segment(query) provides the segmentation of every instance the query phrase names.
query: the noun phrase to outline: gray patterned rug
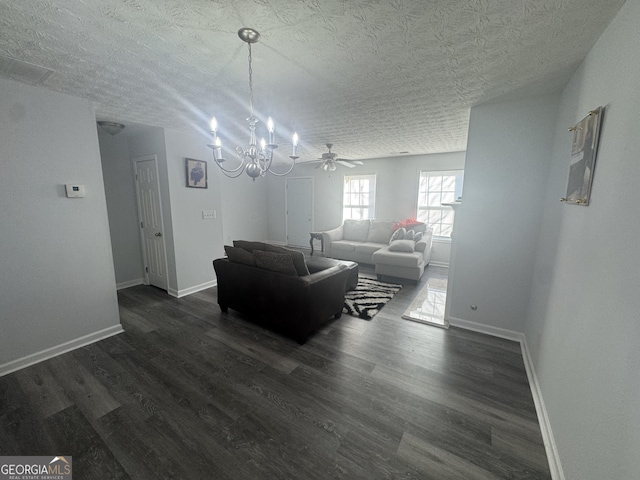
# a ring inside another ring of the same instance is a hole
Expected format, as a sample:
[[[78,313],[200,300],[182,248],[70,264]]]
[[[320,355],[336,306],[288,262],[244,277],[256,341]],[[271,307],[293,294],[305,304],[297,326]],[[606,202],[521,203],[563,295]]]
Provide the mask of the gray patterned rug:
[[[345,293],[345,302],[343,312],[352,316],[369,320],[378,313],[387,302],[401,289],[402,285],[381,282],[374,278],[362,274],[359,276],[357,288]]]

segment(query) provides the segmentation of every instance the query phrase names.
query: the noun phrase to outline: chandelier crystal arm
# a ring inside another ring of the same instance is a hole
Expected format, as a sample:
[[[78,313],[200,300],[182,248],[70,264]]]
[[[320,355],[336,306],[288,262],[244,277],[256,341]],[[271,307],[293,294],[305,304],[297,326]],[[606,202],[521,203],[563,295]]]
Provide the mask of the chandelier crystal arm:
[[[288,157],[292,159],[292,163],[290,167],[286,172],[282,173],[278,173],[273,170],[269,168],[267,171],[273,175],[276,176],[285,176],[289,174],[293,169],[295,166],[295,164],[296,160],[300,157],[296,156],[292,156],[294,155]]]
[[[212,148],[213,152],[213,158],[215,162],[218,166],[225,174],[239,172],[236,176],[230,178],[235,178],[241,174],[245,166],[243,161],[236,168],[232,169],[228,169],[223,166],[222,162],[227,161],[223,158],[217,158],[215,153],[217,146],[209,144],[208,147]]]
[[[244,168],[240,169],[236,169],[232,171],[227,170],[225,169],[216,161],[217,165],[221,167],[220,168],[222,172],[226,177],[231,178],[238,178],[244,172]],[[240,166],[244,167],[244,164]]]

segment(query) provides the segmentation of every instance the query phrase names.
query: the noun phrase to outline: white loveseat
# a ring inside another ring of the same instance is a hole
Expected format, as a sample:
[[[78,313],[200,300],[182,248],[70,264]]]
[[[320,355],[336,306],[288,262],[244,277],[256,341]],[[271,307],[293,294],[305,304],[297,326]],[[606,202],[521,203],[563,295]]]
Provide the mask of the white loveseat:
[[[416,280],[420,280],[426,265],[430,262],[432,243],[432,231],[422,222],[410,228],[416,232],[422,232],[422,238],[417,242],[403,242],[403,251],[395,251],[394,246],[389,245],[394,229],[395,222],[378,221],[377,220],[345,220],[341,226],[328,231],[322,232],[325,255],[332,258],[374,265],[376,274]]]

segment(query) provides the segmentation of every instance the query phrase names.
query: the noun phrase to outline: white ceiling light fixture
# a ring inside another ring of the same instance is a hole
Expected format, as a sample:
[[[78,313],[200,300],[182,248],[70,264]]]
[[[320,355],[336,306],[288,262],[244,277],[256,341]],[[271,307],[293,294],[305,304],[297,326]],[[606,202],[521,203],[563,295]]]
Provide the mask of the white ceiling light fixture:
[[[238,31],[239,38],[247,43],[249,52],[248,59],[249,70],[250,116],[246,119],[249,124],[249,144],[247,148],[236,146],[236,152],[240,161],[238,167],[227,169],[222,165],[226,161],[222,156],[222,143],[217,134],[218,123],[214,115],[210,121],[210,129],[212,136],[212,143],[207,145],[213,150],[213,159],[227,177],[236,178],[244,171],[255,180],[259,176],[265,176],[267,172],[277,176],[285,176],[291,172],[298,157],[296,153],[298,142],[298,134],[294,133],[292,139],[292,153],[289,157],[292,161],[291,165],[286,172],[278,173],[271,169],[274,150],[279,147],[275,142],[275,124],[270,116],[267,121],[268,143],[263,137],[257,145],[255,128],[258,121],[254,114],[253,105],[252,60],[251,44],[258,42],[260,35],[257,31],[251,28],[243,28]]]
[[[119,123],[106,121],[98,121],[97,124],[102,130],[111,135],[115,135],[121,132],[125,127],[125,125]]]

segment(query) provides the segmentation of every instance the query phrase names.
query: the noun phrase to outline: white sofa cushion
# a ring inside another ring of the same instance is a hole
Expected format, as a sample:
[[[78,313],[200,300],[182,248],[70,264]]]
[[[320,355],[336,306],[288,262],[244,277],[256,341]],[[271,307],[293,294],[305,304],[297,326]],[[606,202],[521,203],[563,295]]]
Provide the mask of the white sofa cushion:
[[[356,243],[345,240],[338,240],[331,243],[332,250],[344,252],[354,252],[356,247],[360,243]]]
[[[388,244],[390,240],[393,233],[392,229],[394,222],[375,221],[371,221],[371,222],[367,239],[367,242],[373,243]]]
[[[370,225],[371,221],[367,219],[365,220],[345,220],[343,225],[344,229],[344,235],[343,239],[350,241],[366,242],[369,233]]]
[[[396,252],[390,251],[388,246],[373,253],[372,258],[375,264],[393,265],[399,267],[415,267],[424,263],[423,258],[423,254],[419,252],[405,253],[407,252]]]
[[[411,253],[415,251],[415,242],[412,240],[408,240],[405,239],[401,240],[396,240],[392,241],[388,247],[389,251],[394,252],[402,252]]]
[[[368,243],[363,243],[355,245],[355,250],[357,253],[364,254],[370,256],[376,251],[385,246],[385,244],[366,242]]]

